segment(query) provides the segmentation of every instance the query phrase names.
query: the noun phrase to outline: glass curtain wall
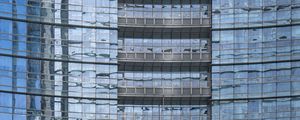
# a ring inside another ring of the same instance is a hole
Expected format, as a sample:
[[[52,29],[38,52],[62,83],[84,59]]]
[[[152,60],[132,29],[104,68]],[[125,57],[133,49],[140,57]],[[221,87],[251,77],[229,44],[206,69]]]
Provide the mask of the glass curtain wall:
[[[119,71],[121,78],[118,82],[119,90],[119,94],[131,96],[141,95],[142,96],[170,96],[181,97],[185,96],[187,97],[192,96],[196,97],[197,96],[210,96],[210,90],[209,86],[210,82],[208,76],[208,67],[201,66],[196,64],[182,64],[180,65],[176,64],[152,65],[145,65],[147,64],[141,65],[127,65],[119,66]]]
[[[210,58],[209,35],[209,31],[204,29],[196,29],[198,28],[190,29],[152,29],[148,28],[150,29],[144,31],[137,29],[132,31],[128,30],[124,30],[119,32],[118,45],[119,43],[118,51],[120,56],[120,60],[132,59],[138,61],[186,61],[186,62],[193,61],[199,61],[208,62]]]
[[[207,120],[208,118],[208,107],[206,102],[198,99],[193,99],[193,100],[185,98],[167,99],[163,100],[155,99],[147,98],[149,99],[132,99],[124,101],[118,102],[122,104],[118,106],[118,119],[123,120],[123,119],[128,120],[136,119],[139,120]]]
[[[119,13],[118,11],[119,23],[121,25],[148,25],[161,26],[165,25],[172,26],[204,26],[209,27],[211,14],[210,9],[210,0],[119,0]]]
[[[0,9],[0,120],[35,120],[39,119],[48,120],[58,119],[67,120],[90,119],[117,119],[117,58],[117,0],[0,0]]]
[[[212,0],[212,7],[212,57],[212,119],[217,120],[248,119],[284,119],[293,120],[300,119],[299,113],[299,90],[300,86],[299,81],[299,47],[300,29],[299,22],[300,8],[300,0]]]
[[[118,48],[119,77],[118,80],[118,119],[129,120],[133,119],[140,120],[205,120],[210,119],[210,106],[208,100],[211,95],[210,87],[211,83],[210,78],[210,69],[208,66],[211,60],[210,35],[210,23],[211,11],[210,0],[119,0],[118,9],[119,7],[118,16],[119,29]]]

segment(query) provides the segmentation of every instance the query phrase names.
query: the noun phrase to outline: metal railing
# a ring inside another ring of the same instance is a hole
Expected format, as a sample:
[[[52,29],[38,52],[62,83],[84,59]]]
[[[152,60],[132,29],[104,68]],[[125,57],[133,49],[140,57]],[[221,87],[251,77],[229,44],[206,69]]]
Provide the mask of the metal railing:
[[[160,97],[164,96],[165,97],[210,97],[211,95],[210,89],[209,87],[205,88],[153,88],[135,87],[128,87],[124,88],[118,88],[118,96],[138,96],[151,97],[155,96]]]
[[[183,26],[192,27],[210,27],[211,22],[210,19],[210,18],[173,18],[174,19],[166,18],[130,18],[120,17],[119,15],[118,21],[118,25],[121,26],[142,27],[150,26],[163,27],[185,27]]]
[[[170,61],[187,62],[210,62],[210,55],[208,52],[202,53],[120,53],[119,51],[118,56],[118,60],[121,61],[137,61],[152,62],[166,61]]]

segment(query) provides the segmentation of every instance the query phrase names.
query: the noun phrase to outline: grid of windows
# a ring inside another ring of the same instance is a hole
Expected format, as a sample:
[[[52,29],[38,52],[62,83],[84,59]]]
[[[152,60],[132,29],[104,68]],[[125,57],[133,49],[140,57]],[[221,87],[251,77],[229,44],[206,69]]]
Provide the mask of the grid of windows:
[[[32,95],[16,94],[6,93],[0,93],[0,118],[4,120],[19,120],[50,119],[64,119],[68,120],[89,119],[101,119],[110,120],[117,119],[117,101],[111,100],[84,99],[78,98],[67,98],[67,102],[65,98],[57,97],[40,96]],[[68,109],[63,109],[67,106]],[[51,103],[47,102],[48,99]]]
[[[136,60],[153,61],[157,60],[158,61],[197,61],[201,60],[209,62],[210,57],[210,42],[208,31],[203,29],[189,29],[181,30],[171,29],[165,30],[155,30],[151,31],[146,30],[143,32],[139,32],[139,30],[129,31],[124,30],[119,33],[118,48],[118,52],[120,56],[119,59],[129,59]],[[203,34],[199,34],[200,31]]]
[[[279,98],[267,99],[247,100],[243,100],[221,101],[217,101],[213,102],[212,109],[212,119],[215,120],[227,120],[240,119],[238,120],[246,119],[261,120],[261,119],[292,120],[296,120],[300,119],[299,112],[300,107],[299,106],[300,102],[300,98],[299,97],[296,97],[292,98]]]
[[[235,63],[260,62],[278,61],[287,60],[295,60],[299,59],[299,50],[300,26],[293,26],[282,27],[262,28],[248,29],[234,30],[230,30],[214,31],[212,32],[213,36],[212,41],[212,61],[214,64]]]
[[[207,113],[208,109],[206,105],[118,105],[118,119],[124,119],[129,120],[136,119],[155,120],[162,119],[171,120],[169,119],[176,120],[207,120],[208,117]]]
[[[204,101],[196,98],[197,99],[181,98],[132,98],[128,99],[122,99],[118,101],[118,119],[144,119],[149,120],[164,119],[171,120],[169,119],[176,120],[207,120],[209,116],[210,112],[210,106],[206,105],[208,101]]]
[[[117,65],[86,64],[78,63],[73,63],[69,62],[66,66],[63,62],[48,61],[44,60],[39,60],[19,58],[0,56],[0,75],[1,80],[0,83],[0,90],[9,91],[28,93],[36,94],[55,95],[63,96],[65,91],[69,96],[78,97],[117,98],[117,72]],[[64,67],[68,68],[68,73],[64,72]],[[68,84],[67,89],[63,87],[66,83]],[[69,81],[63,81],[67,77]]]
[[[58,60],[86,61],[91,62],[116,62],[117,52],[117,31],[113,30],[105,29],[83,28],[78,28],[68,27],[53,25],[46,25],[42,24],[13,21],[0,19],[0,34],[1,38],[0,45],[0,54],[9,54],[22,56],[44,58]],[[63,38],[60,31],[66,31],[67,37]],[[66,52],[62,51],[67,48]]]
[[[210,62],[211,53],[210,42],[210,23],[211,11],[210,0],[119,0],[118,23],[119,24],[118,53],[119,66],[118,91],[119,98],[127,102],[127,103],[118,102],[118,119],[144,119],[150,120],[154,119],[175,120],[205,120],[210,119],[210,114],[208,108],[209,104],[206,100],[211,96],[210,87],[210,78],[208,65]],[[201,98],[204,100],[196,100],[191,105],[187,99],[196,99]],[[144,100],[139,101],[133,101],[140,98]],[[173,98],[180,98],[180,100],[176,100]],[[153,99],[148,101],[144,99]],[[156,99],[162,99],[161,101]]]
[[[64,0],[9,0],[2,0],[0,3],[2,9],[0,9],[0,15],[1,17],[18,19],[31,21],[51,23],[63,24],[67,21],[69,25],[78,25],[100,27],[117,27],[117,0],[69,0],[67,4]]]
[[[152,66],[144,65],[126,65],[119,68],[119,72],[121,77],[118,82],[118,86],[125,91],[119,91],[119,94],[131,95],[130,94],[135,95],[139,94],[144,95],[154,95],[177,96],[188,96],[192,95],[197,96],[203,95],[208,96],[210,95],[210,90],[209,86],[210,82],[208,76],[208,67],[197,65],[196,64],[190,65],[182,65],[171,64],[167,65],[150,65]],[[126,71],[121,71],[124,69]]]
[[[294,24],[298,24],[300,16],[300,8],[299,10],[300,0],[212,0],[213,4],[212,17],[212,28],[234,28],[247,27],[268,26],[281,25]]]
[[[200,26],[198,25],[208,26],[210,23],[210,3],[206,0],[202,1],[192,0],[186,0],[182,1],[178,0],[161,0],[163,1],[157,0],[154,1],[150,0],[137,0],[135,1],[121,0],[118,5],[119,10],[118,14],[119,20],[119,24],[138,25],[170,25],[168,26],[177,25],[195,25]]]
[[[275,63],[255,64],[249,64],[237,65],[215,66],[212,67],[212,95],[213,99],[233,99],[250,98],[271,97],[290,96],[299,95],[300,79],[299,75],[300,73],[299,68],[300,62],[273,62]]]
[[[299,55],[298,48],[300,27],[299,26],[299,0],[212,0],[212,29],[212,99],[212,119],[217,120],[248,119],[282,119],[295,120],[300,118],[298,114],[299,92]]]
[[[32,120],[43,119],[47,120],[58,119],[66,120],[93,119],[100,119],[113,120],[117,119],[117,79],[118,75],[117,58],[117,0],[0,0],[0,9],[0,120]]]

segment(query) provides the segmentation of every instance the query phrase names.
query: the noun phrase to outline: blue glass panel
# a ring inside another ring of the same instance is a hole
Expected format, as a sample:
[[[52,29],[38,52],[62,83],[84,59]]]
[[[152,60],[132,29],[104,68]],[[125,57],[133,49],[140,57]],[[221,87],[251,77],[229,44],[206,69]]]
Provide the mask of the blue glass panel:
[[[12,70],[12,59],[13,58],[9,57],[0,56],[0,61],[1,65],[0,63],[0,69],[5,70]]]
[[[13,48],[12,41],[10,40],[4,39],[0,39],[0,53],[7,54],[11,54],[12,52],[12,46]]]
[[[12,114],[6,113],[0,113],[0,119],[3,120],[12,120]],[[0,107],[0,109],[1,109],[1,108]]]
[[[0,10],[0,16],[5,17],[11,17],[12,16],[11,12],[12,14],[12,4],[7,2],[11,2],[11,0],[4,0],[3,4],[1,0],[0,7],[1,5]]]

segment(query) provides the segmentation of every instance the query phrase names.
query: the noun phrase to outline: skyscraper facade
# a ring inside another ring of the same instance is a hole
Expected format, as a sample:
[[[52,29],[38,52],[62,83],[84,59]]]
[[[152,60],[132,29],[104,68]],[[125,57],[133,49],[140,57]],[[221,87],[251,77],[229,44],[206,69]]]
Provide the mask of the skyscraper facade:
[[[213,0],[212,3],[212,120],[219,120],[248,119],[253,119],[257,120],[266,119],[295,120],[299,119],[299,105],[300,101],[299,96],[300,81],[299,72],[299,42],[300,32],[299,19],[300,11],[299,10],[300,0]]]
[[[117,0],[0,0],[0,92],[0,120],[49,120],[60,119],[65,120],[110,119],[117,119],[117,18]]]
[[[210,90],[210,76],[209,72],[210,56],[210,7],[210,1],[206,0],[119,0],[118,23],[119,33],[118,42],[118,62],[119,66],[118,70],[119,74],[118,83],[118,119],[123,120],[193,120],[205,120],[210,119],[210,106],[209,99],[211,95]]]
[[[300,119],[300,51],[300,0],[0,0],[0,120],[109,120],[236,120],[249,119],[258,120],[265,119],[296,120]]]

